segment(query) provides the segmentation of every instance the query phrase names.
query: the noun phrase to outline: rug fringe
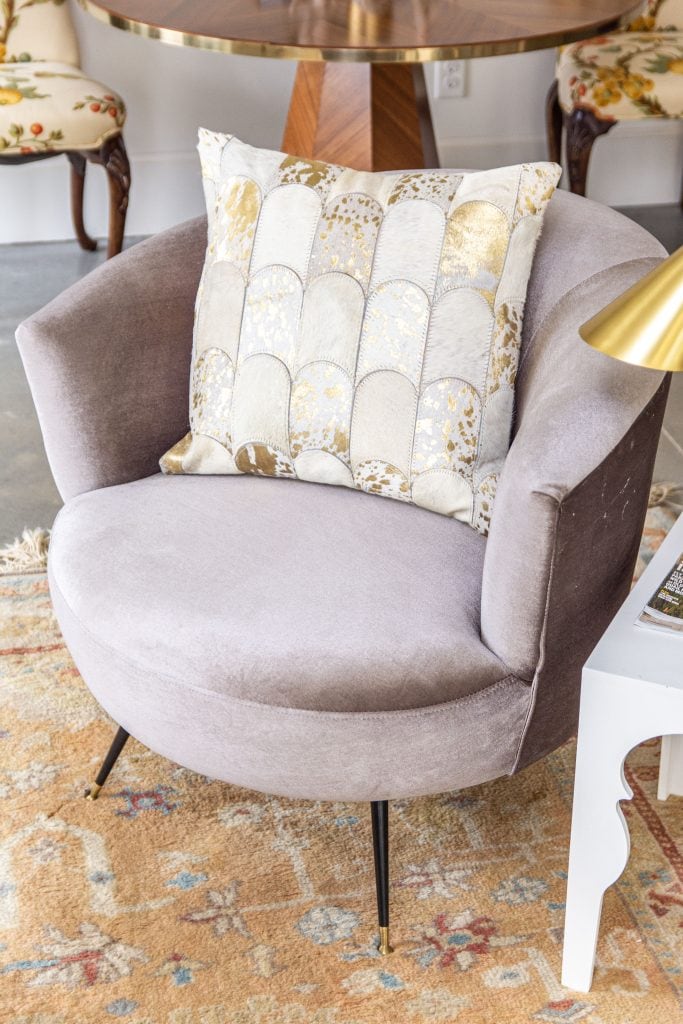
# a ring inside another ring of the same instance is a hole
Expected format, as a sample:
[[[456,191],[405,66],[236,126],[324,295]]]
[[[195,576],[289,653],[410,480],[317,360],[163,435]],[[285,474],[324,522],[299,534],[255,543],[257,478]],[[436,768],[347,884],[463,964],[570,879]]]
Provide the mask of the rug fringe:
[[[21,536],[5,547],[0,549],[0,576],[45,572],[47,565],[47,559],[50,536],[50,531],[40,528],[24,529]]]

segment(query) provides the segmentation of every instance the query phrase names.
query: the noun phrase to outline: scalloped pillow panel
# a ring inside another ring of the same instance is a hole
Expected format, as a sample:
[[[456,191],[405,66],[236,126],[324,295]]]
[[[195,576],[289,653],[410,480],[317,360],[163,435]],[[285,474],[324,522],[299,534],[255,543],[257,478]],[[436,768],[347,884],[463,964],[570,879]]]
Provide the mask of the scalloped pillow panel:
[[[166,473],[255,474],[346,486],[412,503],[463,521],[486,534],[499,473],[509,446],[524,303],[542,216],[561,172],[556,164],[538,163],[474,173],[438,171],[368,173],[253,148],[234,138],[201,129],[199,147],[208,214],[208,248],[197,300],[190,392],[190,433],[160,459]]]

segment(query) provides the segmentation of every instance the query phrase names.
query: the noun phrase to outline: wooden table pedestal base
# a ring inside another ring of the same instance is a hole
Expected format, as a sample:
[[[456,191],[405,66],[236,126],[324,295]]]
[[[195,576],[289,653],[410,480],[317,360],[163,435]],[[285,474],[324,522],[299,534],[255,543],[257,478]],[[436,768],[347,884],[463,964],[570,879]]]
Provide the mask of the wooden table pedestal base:
[[[422,66],[418,64],[343,63],[302,62],[298,66],[282,144],[283,150],[293,155],[340,164],[367,171],[438,167],[438,158]]]

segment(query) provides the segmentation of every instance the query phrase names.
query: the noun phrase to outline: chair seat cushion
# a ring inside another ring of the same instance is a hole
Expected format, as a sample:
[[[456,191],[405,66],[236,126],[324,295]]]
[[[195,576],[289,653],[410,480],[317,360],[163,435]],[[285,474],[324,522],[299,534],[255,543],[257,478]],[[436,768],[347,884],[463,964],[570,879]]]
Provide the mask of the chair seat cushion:
[[[305,759],[283,791],[291,795],[363,797],[348,788],[334,791],[310,782],[310,760],[320,741],[317,720],[330,719],[341,744],[359,764],[367,760],[368,744],[379,753],[390,740],[394,758],[405,756],[393,742],[413,743],[416,716],[442,708],[465,729],[474,707],[482,723],[463,742],[478,748],[466,769],[477,771],[483,756],[489,778],[511,768],[530,692],[480,641],[479,612],[484,539],[464,525],[426,511],[327,486],[243,477],[158,477],[84,494],[70,501],[57,518],[50,550],[50,579],[55,608],[71,653],[98,700],[120,723],[154,749],[207,774],[277,792],[288,772],[273,775],[272,757],[256,756],[258,771],[239,772],[228,753],[237,716],[246,715],[252,737],[265,728],[281,759]],[[479,700],[482,693],[496,697],[501,715],[512,715],[517,730],[501,739],[500,725]],[[446,788],[464,767],[452,750],[448,760],[450,775],[430,791]],[[383,719],[399,715],[401,736],[393,728],[378,729]],[[187,750],[188,729],[203,738]],[[511,686],[515,700],[501,699]]]
[[[131,656],[143,667],[219,692],[278,706],[334,711],[392,710],[430,705],[481,689],[505,676],[507,670],[479,639],[479,605],[484,543],[473,531],[424,511],[340,493],[330,487],[285,481],[164,478],[160,476],[80,496],[69,503],[59,517],[52,554],[52,576],[73,612],[101,642]]]
[[[680,118],[683,114],[683,32],[671,31],[662,33],[644,32],[623,32],[575,43],[562,49],[558,58],[557,73],[560,104],[567,113],[578,107],[590,109],[603,120],[625,120],[652,117]]]
[[[91,79],[75,66],[61,63],[38,61],[0,64],[0,155],[7,156],[58,151],[99,148],[108,137],[120,133],[125,121],[125,106],[121,97],[107,86]]]

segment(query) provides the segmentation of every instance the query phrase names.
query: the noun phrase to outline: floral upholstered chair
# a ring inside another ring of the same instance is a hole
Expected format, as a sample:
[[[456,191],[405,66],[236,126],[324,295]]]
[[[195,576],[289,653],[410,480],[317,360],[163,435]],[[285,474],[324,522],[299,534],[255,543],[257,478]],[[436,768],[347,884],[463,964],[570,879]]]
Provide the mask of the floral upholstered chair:
[[[559,162],[563,125],[566,133],[566,152],[570,190],[584,196],[590,153],[596,137],[607,132],[618,122],[652,117],[677,119],[683,117],[683,0],[648,0],[647,12],[631,24],[628,30],[586,40],[564,47],[559,51],[555,79],[547,97],[547,127],[550,158]]]
[[[108,175],[110,198],[108,257],[117,254],[122,246],[130,182],[130,169],[122,135],[125,113],[124,101],[108,87],[87,77],[78,67],[79,56],[76,35],[64,0],[0,0],[0,164],[19,164],[65,153],[71,164],[71,194],[74,229],[82,249],[94,250],[97,244],[85,231],[83,219],[83,187],[87,160],[103,165]]]

